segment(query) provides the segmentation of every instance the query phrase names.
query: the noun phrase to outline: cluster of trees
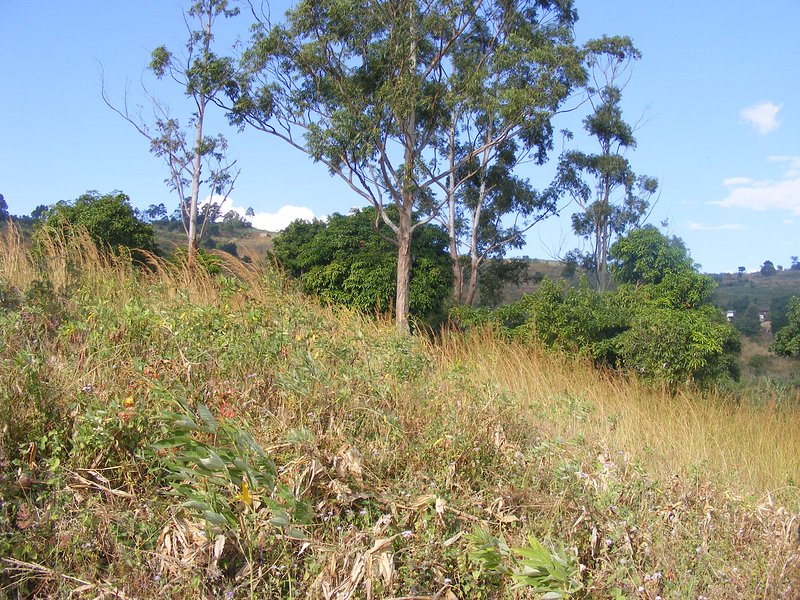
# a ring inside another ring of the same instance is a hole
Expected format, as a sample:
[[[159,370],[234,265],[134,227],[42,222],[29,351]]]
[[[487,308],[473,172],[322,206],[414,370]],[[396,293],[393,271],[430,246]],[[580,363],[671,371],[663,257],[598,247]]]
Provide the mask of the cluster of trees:
[[[610,270],[617,287],[612,292],[591,288],[585,281],[578,287],[569,288],[562,282],[545,281],[536,292],[513,305],[493,312],[461,310],[456,313],[465,326],[492,321],[515,337],[535,340],[550,347],[587,356],[600,366],[631,371],[647,380],[673,387],[687,383],[702,386],[711,386],[726,380],[739,378],[735,358],[740,348],[739,334],[726,320],[720,310],[710,304],[710,296],[715,284],[713,278],[698,273],[681,239],[664,235],[653,226],[643,226],[618,239],[609,250]]]
[[[152,227],[139,219],[127,195],[117,190],[105,195],[95,191],[89,191],[73,201],[60,201],[40,214],[39,220],[42,227],[70,230],[80,226],[86,230],[98,246],[115,250],[121,246],[137,252],[145,252],[155,254],[159,252]]]
[[[205,184],[210,194],[225,198],[236,180],[235,162],[227,160],[227,143],[221,135],[208,135],[204,128],[208,110],[220,106],[234,125],[266,133],[311,156],[343,180],[377,213],[373,236],[390,239],[395,251],[394,310],[398,329],[407,332],[415,231],[437,220],[446,229],[456,302],[473,304],[482,276],[493,270],[509,249],[522,246],[527,230],[557,212],[559,198],[569,193],[580,209],[573,217],[573,228],[592,247],[590,252],[576,254],[595,274],[599,287],[607,285],[607,251],[617,236],[643,221],[656,186],[655,179],[635,175],[624,153],[635,146],[633,130],[622,118],[621,91],[629,64],[641,56],[628,37],[604,37],[579,47],[572,33],[578,16],[572,1],[522,0],[509,2],[493,0],[420,3],[410,0],[344,7],[339,0],[300,0],[279,24],[253,10],[252,37],[236,60],[214,50],[215,21],[235,17],[239,12],[225,0],[195,0],[187,10],[188,40],[182,57],[162,46],[153,51],[150,69],[156,77],[176,81],[191,101],[189,113],[181,122],[150,94],[156,117],[150,124],[105,100],[149,141],[151,151],[166,162],[169,186],[178,194],[191,257],[198,238],[198,192]],[[553,183],[538,190],[515,172],[519,163],[543,164],[553,149],[554,117],[587,101],[591,111],[583,126],[599,147],[597,153],[565,152]]]
[[[200,196],[226,199],[239,173],[228,157],[225,137],[205,131],[208,110],[223,109],[232,124],[266,133],[322,163],[370,206],[350,216],[334,215],[328,223],[295,224],[276,241],[275,253],[308,291],[367,310],[393,310],[399,332],[409,331],[409,314],[428,315],[439,312],[450,293],[456,303],[474,304],[481,277],[503,275],[505,252],[522,244],[529,229],[558,212],[560,199],[568,196],[577,208],[571,225],[589,249],[570,252],[569,259],[590,271],[595,285],[569,289],[549,282],[524,302],[528,316],[518,328],[554,346],[576,349],[607,365],[624,366],[671,384],[688,379],[701,384],[734,372],[730,359],[737,337],[708,301],[712,281],[697,272],[683,244],[644,224],[658,181],[635,173],[626,157],[636,144],[633,127],[622,118],[622,89],[639,52],[628,37],[604,37],[579,46],[572,35],[578,16],[572,0],[382,1],[351,6],[338,0],[300,0],[278,23],[254,9],[250,40],[237,57],[221,54],[213,47],[215,22],[239,15],[228,0],[195,0],[187,9],[188,40],[181,57],[162,46],[154,49],[149,69],[158,78],[176,82],[190,101],[189,113],[180,120],[151,94],[155,117],[150,123],[105,99],[108,105],[136,128],[168,169],[167,185],[178,195],[178,212],[169,218],[163,205],[151,206],[137,221],[180,223],[186,231],[188,261],[193,264],[198,242],[209,227],[247,227],[247,221],[230,212],[217,224],[222,203],[198,204]],[[520,163],[540,165],[551,157],[556,114],[586,105],[583,127],[597,151],[567,150],[561,155],[553,182],[539,190],[518,174]],[[86,202],[81,199],[52,208],[47,221],[73,220]],[[137,225],[140,238],[130,243],[148,249],[151,241]],[[607,292],[612,277],[619,287]]]
[[[765,276],[771,276],[780,271],[784,271],[784,266],[780,264],[776,266],[771,260],[766,260],[761,266],[759,272]],[[797,256],[792,256],[790,270],[800,270],[800,263]],[[746,268],[743,266],[739,266],[738,271],[740,277],[746,272]]]

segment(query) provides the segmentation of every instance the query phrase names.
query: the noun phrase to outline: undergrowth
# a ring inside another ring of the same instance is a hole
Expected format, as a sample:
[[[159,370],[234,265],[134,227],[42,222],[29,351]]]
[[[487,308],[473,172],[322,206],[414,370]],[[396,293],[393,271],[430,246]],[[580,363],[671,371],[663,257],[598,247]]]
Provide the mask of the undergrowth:
[[[0,461],[3,475],[0,484],[0,586],[7,597],[232,598],[651,598],[795,598],[800,574],[797,503],[799,420],[797,405],[663,392],[593,370],[583,363],[503,341],[492,334],[398,337],[390,324],[316,304],[298,294],[269,266],[226,263],[215,277],[154,259],[135,269],[122,257],[106,258],[83,236],[48,240],[33,254],[7,229],[0,250]]]

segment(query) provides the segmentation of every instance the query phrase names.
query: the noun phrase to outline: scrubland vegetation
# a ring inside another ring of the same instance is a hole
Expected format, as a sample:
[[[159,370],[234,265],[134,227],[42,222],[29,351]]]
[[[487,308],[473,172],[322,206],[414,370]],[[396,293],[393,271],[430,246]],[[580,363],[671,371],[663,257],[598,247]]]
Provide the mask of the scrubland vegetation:
[[[0,395],[2,480],[0,484],[0,585],[6,597],[141,598],[504,598],[795,598],[800,584],[798,498],[800,425],[797,398],[782,390],[759,389],[736,397],[685,390],[661,390],[528,342],[512,342],[487,329],[434,337],[398,335],[390,322],[319,304],[299,293],[271,266],[225,262],[217,277],[152,257],[145,268],[99,252],[87,236],[41,236],[34,251],[26,250],[11,227],[4,230],[0,255]]]

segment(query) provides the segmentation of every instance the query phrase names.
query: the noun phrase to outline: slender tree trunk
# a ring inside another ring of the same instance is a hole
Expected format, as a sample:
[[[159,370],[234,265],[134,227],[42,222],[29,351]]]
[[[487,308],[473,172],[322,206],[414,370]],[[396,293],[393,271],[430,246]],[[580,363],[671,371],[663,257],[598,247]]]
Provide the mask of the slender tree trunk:
[[[478,286],[479,270],[482,260],[478,246],[481,221],[483,215],[482,208],[487,194],[486,181],[489,158],[489,148],[487,146],[482,155],[479,173],[480,179],[480,183],[477,202],[473,211],[472,220],[472,227],[470,245],[470,263],[469,286],[465,303],[468,307],[473,305],[475,296]],[[493,134],[493,128],[489,126],[486,133],[486,141],[490,140]]]
[[[602,292],[606,290],[607,286],[607,255],[609,243],[610,233],[610,207],[611,185],[609,179],[606,177],[604,182],[602,216],[598,236],[596,250],[596,268],[598,283],[598,290]],[[607,154],[608,150],[603,153]]]
[[[448,198],[448,221],[449,249],[454,277],[454,301],[459,304],[461,303],[463,294],[463,270],[460,263],[460,258],[458,252],[456,222],[456,200],[455,147],[455,136],[456,116],[454,110],[449,131],[449,164],[450,172],[448,176],[448,186],[447,190]]]
[[[193,162],[192,183],[189,212],[189,223],[187,256],[189,268],[194,268],[196,258],[197,246],[197,222],[199,194],[199,189],[202,172],[202,156],[200,151],[203,137],[203,127],[205,103],[202,99],[198,104],[198,112],[196,129],[195,154]]]
[[[396,326],[399,334],[409,334],[409,308],[410,304],[409,293],[411,270],[411,249],[412,215],[414,202],[417,192],[414,180],[414,172],[416,157],[416,117],[415,110],[411,109],[405,122],[404,141],[404,171],[402,184],[401,205],[399,209],[398,228],[396,232],[398,247],[395,313]],[[417,49],[416,30],[414,19],[415,2],[411,1],[409,5],[409,17],[411,21],[411,36],[409,54],[409,77],[415,77],[416,73],[417,60],[416,53]]]
[[[189,268],[194,269],[197,250],[197,222],[200,184],[202,173],[202,150],[204,115],[208,99],[201,91],[197,104],[198,110],[197,114],[195,148],[195,153],[193,161],[192,182],[190,205],[187,257]],[[213,19],[213,6],[209,5],[205,13],[206,20],[203,24],[204,33],[203,48],[203,57],[206,64],[209,58],[211,39],[211,30]]]
[[[479,266],[481,262],[478,257],[473,255],[471,258],[470,271],[470,275],[467,292],[465,300],[465,304],[468,306],[473,306],[479,282],[478,275]]]
[[[411,270],[411,212],[401,209],[397,232],[398,250],[396,287],[395,315],[397,330],[400,334],[410,334],[409,319],[409,311],[410,301],[409,294]]]

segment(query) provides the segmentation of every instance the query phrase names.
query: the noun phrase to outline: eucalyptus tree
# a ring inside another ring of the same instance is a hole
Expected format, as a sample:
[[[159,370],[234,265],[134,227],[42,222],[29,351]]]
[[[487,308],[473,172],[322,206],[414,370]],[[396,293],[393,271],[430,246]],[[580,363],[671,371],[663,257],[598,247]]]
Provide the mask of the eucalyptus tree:
[[[581,68],[571,35],[576,16],[571,0],[547,1],[454,0],[423,2],[415,0],[301,0],[280,25],[263,18],[256,26],[252,44],[243,57],[244,76],[233,96],[232,120],[243,127],[249,125],[281,139],[324,165],[376,209],[375,232],[382,221],[392,232],[388,237],[397,249],[395,316],[399,331],[408,331],[411,238],[414,231],[436,217],[449,200],[439,185],[476,156],[516,136],[552,113],[550,104],[531,102],[530,94],[561,95],[550,87],[568,88]],[[455,63],[463,39],[488,38],[482,57],[496,81],[497,122],[491,133],[453,160],[448,160],[444,143],[454,106],[468,103],[485,79],[462,77]]]
[[[126,101],[122,109],[113,106],[103,88],[103,97],[106,104],[130,123],[150,142],[150,152],[164,160],[169,172],[166,183],[179,196],[179,209],[187,240],[187,255],[190,266],[194,262],[198,240],[202,237],[212,214],[219,213],[219,207],[214,201],[214,196],[228,197],[238,175],[234,162],[227,159],[227,141],[222,134],[208,135],[205,130],[208,108],[234,85],[235,66],[232,58],[218,55],[213,48],[215,24],[219,18],[232,18],[240,12],[238,8],[229,6],[228,0],[195,0],[185,12],[188,37],[184,51],[180,56],[175,54],[162,45],[152,51],[149,69],[158,79],[170,79],[180,87],[193,106],[185,126],[171,115],[165,104],[149,94],[153,107],[153,118],[149,124],[141,114],[131,115]],[[204,210],[198,231],[198,208],[202,188],[211,198]]]
[[[452,54],[453,73],[448,97],[449,125],[444,141],[450,170],[446,181],[439,184],[448,200],[445,222],[450,235],[450,250],[455,276],[454,298],[469,305],[473,303],[481,269],[488,258],[502,259],[507,248],[523,246],[525,233],[536,224],[556,212],[557,194],[553,185],[542,191],[534,190],[527,180],[515,175],[516,166],[524,162],[543,163],[552,147],[552,117],[559,112],[575,87],[585,82],[585,72],[581,67],[581,55],[572,40],[572,27],[578,16],[569,5],[561,5],[557,11],[549,2],[536,5],[518,5],[518,10],[481,19],[470,35],[458,40]],[[469,258],[465,290],[461,247]]]
[[[507,249],[523,247],[525,233],[538,223],[556,213],[558,196],[554,185],[544,190],[535,190],[528,181],[514,174],[514,168],[520,161],[516,141],[509,139],[489,150],[485,150],[467,162],[457,173],[463,177],[453,186],[456,177],[449,178],[447,193],[448,203],[447,225],[450,241],[449,248],[454,274],[454,300],[472,306],[479,286],[479,280],[488,259],[503,260]],[[460,248],[465,245],[467,262],[462,258]],[[468,274],[464,278],[465,265]]]
[[[624,153],[636,147],[633,127],[623,120],[621,105],[621,87],[628,76],[630,64],[642,56],[628,37],[604,37],[587,43],[587,67],[590,73],[589,98],[593,112],[583,120],[585,130],[600,146],[600,152],[590,154],[575,150],[564,153],[560,161],[558,179],[560,186],[572,196],[580,210],[572,215],[572,229],[592,245],[584,260],[594,271],[598,289],[604,290],[608,282],[607,270],[609,249],[615,238],[641,223],[647,215],[650,199],[657,189],[657,180],[651,177],[636,175]]]

